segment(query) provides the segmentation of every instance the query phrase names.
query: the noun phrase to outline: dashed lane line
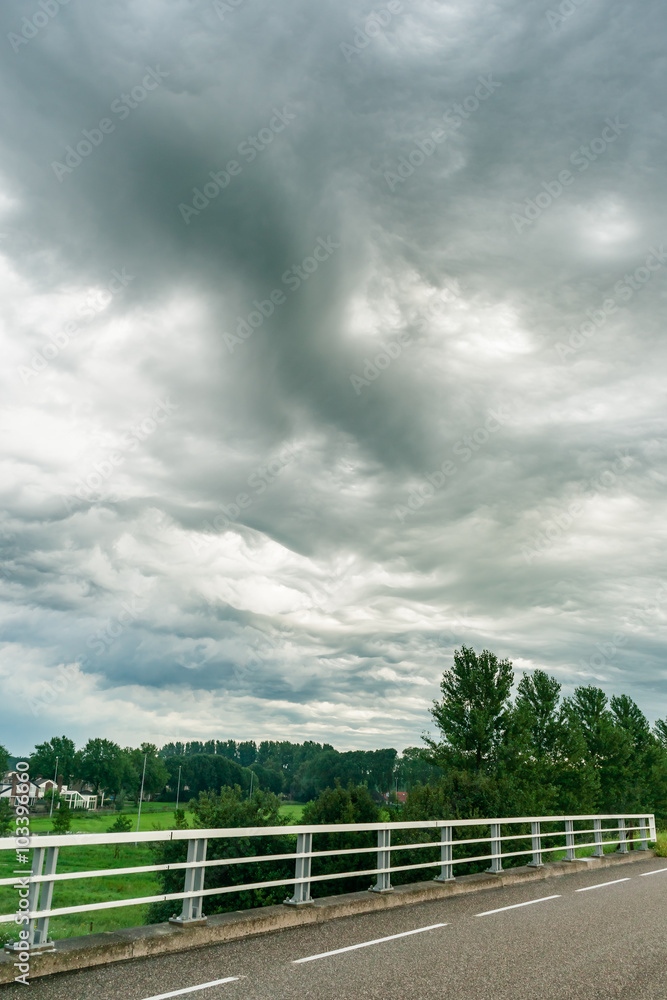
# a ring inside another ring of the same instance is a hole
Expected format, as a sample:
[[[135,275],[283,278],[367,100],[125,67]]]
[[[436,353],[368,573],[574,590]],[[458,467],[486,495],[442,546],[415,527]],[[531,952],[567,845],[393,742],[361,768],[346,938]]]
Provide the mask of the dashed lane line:
[[[448,923],[438,923],[432,925],[376,939],[294,960],[291,964],[301,964],[380,944],[405,937],[446,927]],[[241,977],[228,977],[219,980],[157,995],[144,1000],[166,1000],[233,982],[239,981]],[[490,910],[475,915],[479,917],[491,915],[555,899],[562,898],[561,893],[545,897]],[[574,891],[583,892],[631,881],[631,877],[628,877],[581,888]],[[641,873],[641,877],[667,872],[667,867],[647,872]]]
[[[147,998],[144,1000],[168,1000],[168,998],[176,997],[192,993],[228,983],[239,981],[241,977],[229,977],[226,978],[166,993]]]
[[[507,906],[476,914],[476,916],[485,916],[494,914],[517,908],[523,907],[550,900],[558,898],[562,898],[560,894],[558,894],[545,897],[541,897],[541,898]]]
[[[622,882],[626,882],[631,880],[630,876],[625,878],[619,879],[582,888],[575,890],[577,892],[587,891],[618,884]]]
[[[449,926],[445,923],[438,923],[433,925],[412,930],[369,941],[302,958],[293,961],[292,964],[300,964],[317,960],[355,950],[368,947],[401,938]]]

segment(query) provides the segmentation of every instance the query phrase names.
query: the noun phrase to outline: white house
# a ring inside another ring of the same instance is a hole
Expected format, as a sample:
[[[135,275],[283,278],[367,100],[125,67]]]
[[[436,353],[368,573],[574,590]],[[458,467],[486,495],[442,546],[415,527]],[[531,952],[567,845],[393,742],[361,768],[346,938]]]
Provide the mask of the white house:
[[[30,806],[34,805],[37,801],[44,798],[47,792],[55,787],[67,804],[74,809],[97,809],[98,795],[79,791],[75,789],[71,789],[66,785],[55,784],[51,779],[38,778],[30,781],[28,797]],[[24,783],[21,772],[12,771],[5,773],[3,782],[0,786],[0,798],[9,798],[10,805],[14,806],[17,794],[17,785]],[[102,804],[104,799],[102,794]]]

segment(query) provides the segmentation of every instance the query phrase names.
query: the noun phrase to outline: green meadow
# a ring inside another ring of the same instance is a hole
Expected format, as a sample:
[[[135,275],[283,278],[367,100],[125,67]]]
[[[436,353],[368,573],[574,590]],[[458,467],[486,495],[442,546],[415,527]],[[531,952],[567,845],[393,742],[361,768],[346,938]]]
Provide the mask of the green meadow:
[[[55,883],[52,907],[64,907],[97,903],[110,900],[155,895],[161,891],[154,873],[123,875],[113,875],[113,868],[148,866],[155,863],[149,845],[143,844],[122,846],[117,856],[114,846],[101,846],[60,848],[57,873],[110,869],[110,874],[99,878]],[[50,936],[56,939],[137,926],[145,924],[148,904],[53,917],[49,925]],[[139,829],[144,832],[175,827],[174,806],[146,802],[142,807]],[[119,814],[100,814],[73,813],[71,833],[105,833]],[[14,913],[16,906],[16,891],[10,886],[0,886],[0,913]],[[0,878],[12,877],[16,868],[13,850],[0,856]],[[293,824],[299,821],[303,807],[297,804],[286,804],[279,811]],[[40,816],[30,819],[31,831],[35,833],[50,832],[52,828],[49,818]],[[17,939],[15,924],[0,924],[0,942]],[[137,808],[123,810],[123,814],[133,819],[136,830]],[[177,902],[174,909],[180,909]]]

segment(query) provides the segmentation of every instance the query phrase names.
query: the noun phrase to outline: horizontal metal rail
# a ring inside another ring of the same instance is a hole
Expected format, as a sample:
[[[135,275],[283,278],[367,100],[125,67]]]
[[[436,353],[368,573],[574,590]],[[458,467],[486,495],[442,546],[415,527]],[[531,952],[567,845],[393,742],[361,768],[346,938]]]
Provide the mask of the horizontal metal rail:
[[[86,834],[51,834],[34,836],[31,841],[31,847],[59,847],[123,844],[200,839],[235,839],[285,835],[358,832],[410,829],[440,829],[443,825],[460,829],[472,826],[487,826],[494,824],[505,826],[538,823],[564,823],[567,819],[576,822],[592,820],[649,819],[650,813],[627,814],[597,814],[569,816],[511,817],[467,820],[463,819],[451,819],[404,822],[281,826],[269,827],[160,830],[150,832]],[[0,838],[0,851],[16,849],[15,837]]]
[[[617,845],[620,852],[627,853],[631,834],[640,833],[640,851],[656,838],[655,819],[652,814],[607,815],[559,816],[463,820],[436,820],[412,822],[153,831],[149,833],[52,835],[35,837],[29,841],[33,854],[32,874],[21,882],[24,889],[29,886],[29,902],[23,904],[23,915],[29,922],[31,948],[48,948],[48,921],[52,917],[163,902],[182,901],[183,912],[175,921],[181,925],[205,922],[202,900],[212,896],[279,887],[294,887],[294,898],[285,901],[297,906],[311,904],[310,884],[369,876],[378,878],[372,891],[391,892],[391,874],[440,867],[439,881],[453,880],[454,865],[491,862],[490,872],[501,873],[503,861],[530,854],[532,866],[542,866],[542,856],[566,851],[566,861],[576,860],[576,851],[593,847],[599,857],[606,847]],[[184,891],[64,907],[52,907],[53,886],[60,882],[167,871],[185,871]],[[59,848],[165,842],[188,842],[188,860],[165,864],[55,873]],[[205,888],[204,881],[207,869],[269,861],[290,861],[296,864],[295,877]],[[290,853],[209,859],[205,858],[208,840],[239,840],[273,836],[296,840],[296,850]],[[313,859],[376,854],[376,868],[313,875],[310,868]],[[311,849],[313,835],[377,832],[378,846],[350,847],[321,851]],[[392,852],[424,850],[441,849],[437,860],[392,866]],[[441,840],[402,844],[390,842],[392,831],[439,831]],[[491,853],[454,857],[453,849],[480,844],[491,844]],[[452,832],[475,827],[483,831],[481,836],[455,840]],[[16,850],[15,838],[0,838],[0,850]],[[531,845],[519,850],[503,851],[503,844],[510,846],[521,840]],[[509,834],[501,829],[530,825],[530,831]],[[0,915],[0,924],[15,921],[16,913]],[[16,885],[17,878],[2,878],[0,886]],[[565,826],[560,830],[542,830],[542,824]],[[575,823],[586,824],[592,821],[594,825],[575,829]],[[549,847],[543,841],[562,841]],[[580,841],[594,834],[594,840]],[[615,834],[607,840],[602,835]]]
[[[285,854],[256,855],[195,862],[179,862],[149,866],[139,866],[31,876],[27,879],[28,883],[67,881],[164,871],[174,871],[192,868],[210,868],[230,865],[271,861],[294,860],[294,852]],[[392,844],[389,848],[391,852],[467,844],[486,843],[491,839],[487,837],[461,840],[431,841],[408,844]],[[377,846],[304,852],[298,855],[304,858],[318,858],[370,853],[377,853]],[[485,855],[480,859],[517,856],[531,852],[527,850],[499,854]],[[530,833],[501,836],[502,841],[525,840],[530,839]],[[564,831],[549,833],[542,831],[541,838],[563,837]],[[0,879],[0,886],[16,884],[16,877]],[[566,845],[559,845],[553,848],[542,848],[543,854],[563,850]],[[591,828],[572,832],[577,836],[596,832]],[[598,831],[604,833],[617,833],[619,828],[608,827]],[[595,842],[575,844],[577,849],[595,846]],[[643,827],[625,827],[625,832],[641,831]],[[481,860],[476,858],[460,858],[460,862]],[[607,844],[620,842],[608,839]],[[322,829],[318,828],[312,832],[320,833]]]

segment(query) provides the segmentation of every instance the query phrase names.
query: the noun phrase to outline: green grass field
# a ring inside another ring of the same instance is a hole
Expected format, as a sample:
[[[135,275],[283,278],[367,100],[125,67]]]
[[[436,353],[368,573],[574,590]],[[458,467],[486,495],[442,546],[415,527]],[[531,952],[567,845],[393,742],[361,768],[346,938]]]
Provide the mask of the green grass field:
[[[292,824],[298,824],[301,820],[304,807],[302,804],[294,803],[288,803],[290,804],[285,804],[280,807],[280,812],[281,816],[287,817]]]
[[[56,883],[52,906],[59,907],[81,905],[114,899],[133,898],[158,894],[160,889],[154,873],[148,872],[144,874],[112,875],[83,881],[75,880]],[[147,844],[131,844],[122,848],[117,858],[113,847],[101,846],[60,848],[57,873],[144,866],[149,866],[155,862]],[[56,939],[137,926],[145,923],[148,904],[85,913],[67,915],[51,919],[49,927],[50,936]],[[175,825],[174,808],[171,804],[145,803],[142,807],[139,829],[146,832],[156,829],[169,829]],[[71,829],[72,833],[102,833],[107,831],[118,814],[77,813],[73,814]],[[0,913],[9,913],[15,910],[17,897],[13,887],[0,886]],[[0,859],[0,878],[11,877],[16,867],[12,851]],[[30,826],[33,833],[52,832],[52,822],[45,816],[31,818]],[[300,821],[303,805],[285,804],[280,811],[292,824]],[[0,942],[18,939],[15,924],[0,924]],[[138,809],[123,810],[123,814],[131,818],[136,829]],[[193,815],[186,813],[191,825]]]

